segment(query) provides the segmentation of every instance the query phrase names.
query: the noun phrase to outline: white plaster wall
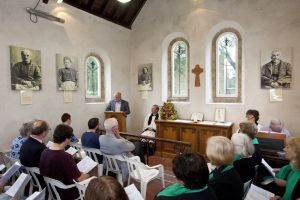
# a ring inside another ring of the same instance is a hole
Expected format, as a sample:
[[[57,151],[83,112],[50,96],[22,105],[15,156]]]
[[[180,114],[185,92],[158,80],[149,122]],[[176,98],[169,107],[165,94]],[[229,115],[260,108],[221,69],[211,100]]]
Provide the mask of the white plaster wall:
[[[1,79],[0,92],[0,150],[7,148],[12,139],[18,135],[18,130],[22,123],[35,118],[47,120],[53,130],[60,121],[60,117],[63,112],[69,112],[72,116],[72,126],[76,135],[79,136],[87,129],[87,122],[90,117],[99,117],[103,119],[103,113],[105,109],[107,101],[111,98],[112,91],[119,90],[123,93],[124,100],[130,98],[129,66],[130,62],[129,39],[131,31],[74,8],[66,4],[58,5],[53,1],[50,1],[48,5],[41,3],[38,9],[49,12],[65,19],[67,23],[63,24],[56,23],[40,18],[37,25],[29,21],[29,16],[25,11],[25,7],[33,7],[38,0],[11,0],[7,1],[1,0],[0,3],[0,75]],[[41,50],[42,70],[42,90],[33,93],[33,105],[20,105],[20,96],[18,91],[11,91],[9,49],[9,45],[13,45]],[[84,99],[85,94],[84,87],[84,60],[88,53],[95,53],[101,56],[105,64],[106,69],[106,103],[96,104],[85,104]],[[56,90],[56,72],[55,53],[77,56],[79,64],[79,82],[80,90],[73,92],[73,103],[63,103],[63,92]],[[128,122],[130,126],[130,116]]]
[[[144,117],[150,110],[151,104],[158,104],[162,105],[164,96],[161,85],[165,78],[162,74],[165,61],[163,43],[172,33],[185,35],[190,45],[190,64],[191,70],[197,63],[204,67],[204,71],[201,75],[201,88],[194,87],[194,74],[190,74],[191,99],[189,103],[176,103],[175,106],[181,119],[188,119],[193,111],[204,112],[206,120],[214,120],[214,108],[226,108],[226,119],[237,124],[244,119],[246,109],[256,109],[260,111],[261,117],[260,123],[267,125],[272,118],[277,117],[281,119],[293,135],[299,135],[298,126],[300,115],[300,76],[300,59],[299,55],[300,51],[300,1],[294,0],[218,0],[148,0],[133,26],[131,37],[131,104],[134,104],[131,117],[135,119],[131,130],[141,130]],[[210,67],[210,46],[213,35],[224,27],[232,27],[240,31],[243,42],[243,104],[207,104],[208,94],[207,89],[210,77],[206,76]],[[292,47],[293,51],[292,59],[293,67],[293,89],[283,91],[283,102],[275,103],[269,103],[269,91],[260,89],[260,52],[265,49],[281,48]],[[154,90],[149,93],[149,99],[143,101],[137,87],[137,66],[144,63],[153,63]]]

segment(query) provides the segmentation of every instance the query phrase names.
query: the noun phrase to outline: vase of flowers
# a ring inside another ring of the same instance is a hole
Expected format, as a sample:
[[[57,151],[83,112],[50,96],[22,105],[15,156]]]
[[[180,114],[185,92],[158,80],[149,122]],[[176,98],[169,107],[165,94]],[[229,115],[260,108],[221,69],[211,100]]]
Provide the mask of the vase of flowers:
[[[173,120],[177,119],[177,112],[174,107],[174,104],[170,102],[165,102],[162,107],[160,113],[161,119],[166,120]]]

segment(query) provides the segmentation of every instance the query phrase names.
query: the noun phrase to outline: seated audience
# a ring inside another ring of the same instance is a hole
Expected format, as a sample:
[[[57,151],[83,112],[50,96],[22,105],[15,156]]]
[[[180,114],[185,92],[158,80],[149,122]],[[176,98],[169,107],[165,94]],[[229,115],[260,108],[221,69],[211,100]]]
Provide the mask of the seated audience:
[[[33,124],[33,122],[29,122],[22,124],[22,126],[19,131],[20,131],[20,135],[13,140],[11,145],[10,156],[11,157],[15,159],[19,159],[20,155],[20,151],[21,147],[23,144],[28,138],[30,136]]]
[[[42,140],[47,136],[49,130],[50,130],[49,126],[47,122],[42,120],[36,120],[33,124],[33,126],[30,137],[24,142],[20,150],[20,161],[22,165],[29,167],[39,167],[40,159],[40,157],[44,149],[46,149],[46,145],[44,144]]]
[[[124,189],[121,185],[115,178],[108,176],[100,176],[102,177],[95,178],[91,180],[85,192],[85,200],[128,200],[127,194],[126,193]]]
[[[253,110],[251,109],[246,112],[246,117],[247,121],[253,123],[257,126],[257,130],[260,131],[263,126],[262,125],[258,123],[259,117],[259,112],[257,110]]]
[[[300,137],[296,137],[289,139],[285,148],[284,149],[286,158],[291,162],[287,165],[281,168],[278,174],[276,174],[275,182],[278,186],[283,187],[285,187],[285,191],[282,198],[284,199],[285,200],[292,200],[299,199],[300,197]],[[282,197],[276,196],[272,199],[276,200],[281,198]]]
[[[71,124],[71,115],[69,113],[65,113],[61,116],[61,120],[63,124],[70,126]],[[74,143],[78,142],[78,140],[74,134],[75,133],[72,133],[71,140],[72,143]]]
[[[255,165],[260,165],[262,160],[262,154],[261,152],[259,143],[257,138],[256,137],[257,132],[257,128],[253,123],[249,122],[242,122],[238,125],[240,126],[240,131],[238,132],[248,135],[251,140],[252,140],[252,144],[254,145],[255,150],[252,156],[252,158],[254,162]]]
[[[232,142],[228,138],[221,136],[213,136],[208,139],[207,144],[206,153],[208,158],[212,165],[214,165],[217,167],[209,174],[209,181],[208,185],[213,189],[219,200],[243,200],[243,183],[240,178],[239,174],[237,172],[234,168],[233,164],[234,156],[234,148]]]
[[[125,157],[131,157],[132,155],[131,150],[132,152],[135,148],[134,144],[120,136],[119,130],[118,127],[118,121],[114,118],[109,118],[104,121],[104,126],[106,130],[106,134],[99,137],[100,145],[100,149],[104,154],[115,155],[122,155]],[[127,180],[128,176],[128,170],[127,163],[125,162],[121,162],[120,165],[120,169],[121,167],[123,181]]]
[[[264,127],[260,130],[262,131],[273,132],[285,134],[286,136],[290,136],[290,134],[288,130],[284,128],[284,126],[282,122],[278,119],[272,119],[270,123],[269,127]]]
[[[176,177],[181,182],[172,185],[164,189],[156,195],[155,200],[173,200],[177,199],[184,200],[202,200],[200,199],[207,200],[205,199],[214,200],[218,200],[214,192],[207,184],[208,182],[209,172],[206,161],[202,156],[195,153],[187,153],[176,156],[173,161],[173,171]]]
[[[55,128],[53,136],[53,140],[54,144],[51,147],[51,149],[45,149],[41,155],[40,164],[40,171],[41,175],[58,180],[67,185],[73,184],[73,180],[80,181],[87,179],[89,175],[80,172],[72,156],[64,151],[66,145],[70,144],[71,137],[73,130],[69,125],[60,124]],[[77,188],[73,188],[69,189],[63,190],[58,190],[62,200],[67,200],[76,199],[79,195]]]
[[[242,134],[236,133],[232,135],[231,140],[234,146],[235,156],[234,162],[233,163],[234,167],[240,176],[241,179],[243,183],[253,179],[255,175],[255,164],[252,158],[252,154],[254,153],[254,146],[252,143],[250,138],[245,134]]]
[[[88,131],[87,131],[83,133],[81,138],[81,142],[84,147],[100,149],[99,136],[99,134],[95,132],[99,127],[99,119],[97,118],[91,118],[88,122]],[[99,155],[98,158],[98,160],[102,162],[103,158],[102,155]]]

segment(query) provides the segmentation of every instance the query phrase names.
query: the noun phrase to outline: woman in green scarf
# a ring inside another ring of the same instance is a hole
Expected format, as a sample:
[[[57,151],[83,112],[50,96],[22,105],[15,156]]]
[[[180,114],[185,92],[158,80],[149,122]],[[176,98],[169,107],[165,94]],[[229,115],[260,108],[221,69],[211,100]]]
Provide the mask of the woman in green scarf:
[[[281,168],[278,174],[276,175],[275,182],[278,186],[285,187],[285,191],[283,197],[276,196],[271,200],[276,200],[280,199],[287,200],[294,200],[300,198],[300,137],[295,137],[290,139],[289,139],[285,148],[284,149],[286,156],[286,158],[290,161],[289,165],[287,165]]]

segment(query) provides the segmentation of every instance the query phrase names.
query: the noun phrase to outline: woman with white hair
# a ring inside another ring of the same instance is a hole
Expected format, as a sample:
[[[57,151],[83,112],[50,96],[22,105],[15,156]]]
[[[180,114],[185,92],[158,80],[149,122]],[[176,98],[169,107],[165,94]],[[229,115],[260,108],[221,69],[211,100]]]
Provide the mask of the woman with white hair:
[[[248,122],[241,122],[239,125],[240,129],[239,133],[241,133],[245,134],[250,138],[252,143],[254,146],[255,150],[252,156],[253,162],[254,160],[255,165],[260,165],[262,160],[262,154],[260,149],[260,145],[258,140],[256,137],[257,132],[257,128],[254,123]]]
[[[232,135],[231,140],[234,146],[234,149],[235,155],[233,164],[235,169],[236,169],[243,183],[244,183],[252,179],[255,175],[255,164],[252,158],[252,154],[254,153],[254,146],[251,141],[249,137],[245,134],[242,134],[236,133]]]
[[[214,165],[217,167],[209,174],[209,186],[214,190],[216,195],[219,200],[243,200],[243,183],[240,178],[239,174],[237,172],[234,168],[233,164],[234,156],[234,148],[232,142],[228,138],[221,136],[213,136],[208,139],[207,144],[206,153],[212,165]]]

